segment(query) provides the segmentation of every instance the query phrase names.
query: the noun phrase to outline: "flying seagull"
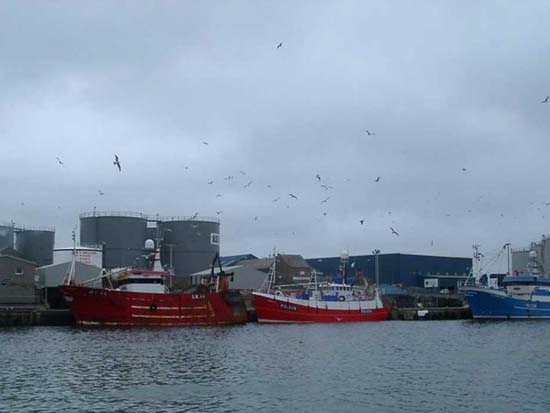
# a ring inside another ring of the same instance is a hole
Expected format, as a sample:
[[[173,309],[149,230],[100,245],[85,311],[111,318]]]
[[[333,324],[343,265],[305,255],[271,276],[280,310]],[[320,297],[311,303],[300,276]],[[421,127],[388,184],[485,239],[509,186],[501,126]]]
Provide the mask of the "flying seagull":
[[[365,220],[363,219],[362,219],[359,221],[361,225],[363,225]]]
[[[330,188],[326,185],[322,184],[323,185],[319,185],[324,189],[327,190]]]
[[[374,136],[377,135],[373,132],[371,132],[367,129],[365,129],[365,133],[366,132],[368,136]]]
[[[104,192],[100,190],[98,190],[100,196],[103,196],[104,194]]]
[[[373,181],[375,182],[379,182],[381,177],[379,176]]]
[[[223,211],[219,210],[221,211],[216,211],[216,214],[219,215],[223,213]]]
[[[247,188],[251,186],[250,185],[254,182],[253,181],[249,181],[246,185],[243,186],[243,188]]]
[[[206,141],[202,141],[202,144],[208,146],[208,142]]]
[[[330,198],[331,197],[328,197],[326,198],[319,203],[322,204],[323,204],[327,202]]]
[[[113,155],[115,156],[115,160],[113,162],[114,165],[118,167],[119,172],[121,172],[121,166],[119,158],[117,154]]]
[[[467,169],[463,167],[462,169],[461,167],[461,171],[463,172],[466,172],[467,170]]]
[[[393,227],[389,227],[390,231],[391,229],[392,234],[397,235],[395,236],[400,236],[400,235]]]
[[[273,198],[272,202],[276,202],[279,201],[280,197],[278,197],[274,199]]]
[[[208,181],[209,186],[210,185],[213,184],[214,181],[210,180],[212,181]]]
[[[191,220],[195,220],[198,216],[198,212],[196,212],[191,218]]]
[[[294,199],[298,199],[299,198],[295,195],[291,193],[289,193],[289,196]]]
[[[64,164],[60,158],[58,157],[56,157],[58,164],[62,165],[63,167],[64,165]]]
[[[316,179],[319,181],[321,181],[321,178],[319,174],[316,174]]]
[[[540,103],[549,103],[550,96],[548,96]]]
[[[222,197],[222,194],[218,193],[217,195],[216,193],[216,198]]]
[[[277,49],[281,48],[283,44],[284,43],[280,42],[277,44]]]

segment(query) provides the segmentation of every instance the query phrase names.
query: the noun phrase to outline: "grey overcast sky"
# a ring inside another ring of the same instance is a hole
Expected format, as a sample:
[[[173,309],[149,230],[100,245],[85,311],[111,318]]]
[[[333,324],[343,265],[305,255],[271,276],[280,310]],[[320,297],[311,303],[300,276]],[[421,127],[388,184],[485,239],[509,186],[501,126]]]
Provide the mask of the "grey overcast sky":
[[[541,103],[550,92],[550,4],[546,1],[336,1],[111,1],[0,2],[0,170],[3,186],[0,202],[0,221],[56,227],[56,246],[67,246],[79,213],[92,210],[145,212],[150,214],[220,217],[223,254],[269,254],[273,248],[310,257],[336,255],[345,248],[352,254],[366,254],[376,247],[385,252],[470,256],[473,242],[491,250],[509,241],[518,248],[550,231],[550,189],[547,176],[550,151],[550,103]],[[120,157],[123,171],[119,173],[112,161],[116,152]]]

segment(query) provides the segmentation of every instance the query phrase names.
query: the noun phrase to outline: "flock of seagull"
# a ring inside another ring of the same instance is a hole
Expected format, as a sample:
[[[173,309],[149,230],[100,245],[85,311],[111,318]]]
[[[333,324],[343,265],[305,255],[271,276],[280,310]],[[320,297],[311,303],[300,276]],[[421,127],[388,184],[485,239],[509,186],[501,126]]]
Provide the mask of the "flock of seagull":
[[[328,185],[322,181],[321,175],[318,172],[314,177],[317,181],[322,189],[326,191],[333,189],[333,186]],[[122,168],[121,161],[118,155],[114,154],[113,164],[118,171],[118,172],[122,172]],[[376,133],[370,129],[365,129],[364,132],[368,137],[376,136]],[[389,229],[392,235],[399,237],[400,233],[390,225]],[[299,198],[297,194],[293,193],[288,193],[288,197],[292,200],[297,201]],[[331,195],[319,201],[321,205],[326,204],[331,199]],[[232,181],[236,178],[232,175],[228,175],[222,179],[229,182]],[[550,103],[550,95],[544,98],[541,103],[545,104]],[[57,162],[60,166],[66,166],[58,155],[56,158]],[[244,189],[248,188],[254,183],[250,179],[243,187]],[[191,220],[196,220],[200,214],[197,211],[191,218]],[[359,220],[359,225],[364,225],[367,220],[363,218]],[[278,196],[271,201],[274,203],[278,202],[282,198]],[[283,47],[283,43],[279,42],[276,46],[278,50]],[[381,179],[381,176],[374,179],[374,183],[379,183]],[[208,141],[203,140],[201,145],[209,146]],[[214,185],[214,180],[208,180],[207,185]],[[216,210],[216,215],[221,215],[224,210]],[[103,197],[104,193],[103,190],[98,190],[99,195]],[[224,195],[217,193],[215,198],[220,198]],[[240,170],[239,173],[244,176],[247,172]],[[256,221],[260,218],[254,215],[253,220]],[[461,172],[466,172],[467,168],[461,168]],[[323,216],[327,216],[327,212],[323,212]],[[190,167],[184,166],[185,171]],[[271,184],[266,186],[271,189]],[[345,181],[350,181],[347,177]],[[387,213],[391,216],[391,211]]]

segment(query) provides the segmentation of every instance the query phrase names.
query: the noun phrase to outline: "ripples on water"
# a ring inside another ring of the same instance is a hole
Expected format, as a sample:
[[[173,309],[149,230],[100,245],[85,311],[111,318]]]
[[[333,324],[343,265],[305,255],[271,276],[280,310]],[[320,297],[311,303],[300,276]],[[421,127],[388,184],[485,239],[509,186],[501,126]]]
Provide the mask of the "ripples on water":
[[[33,411],[37,412],[82,411],[107,412],[117,411],[178,412],[298,411],[309,412],[340,411],[510,411],[550,411],[550,322],[489,322],[459,321],[393,322],[331,325],[249,325],[218,328],[195,328],[121,329],[62,327],[8,328],[0,329],[0,345],[3,361],[0,377],[0,411]]]

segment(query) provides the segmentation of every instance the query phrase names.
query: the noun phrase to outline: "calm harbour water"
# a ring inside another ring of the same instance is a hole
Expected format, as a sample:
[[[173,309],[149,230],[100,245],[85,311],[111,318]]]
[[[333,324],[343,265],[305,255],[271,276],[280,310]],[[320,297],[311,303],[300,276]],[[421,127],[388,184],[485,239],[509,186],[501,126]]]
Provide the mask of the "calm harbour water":
[[[64,327],[0,328],[0,345],[3,361],[0,376],[0,411],[56,412],[61,411],[142,411],[153,412],[218,411],[223,412],[262,411],[285,412],[364,411],[550,411],[550,322],[490,322],[458,321],[392,322],[327,325],[248,325],[219,328],[145,328],[122,329]]]

